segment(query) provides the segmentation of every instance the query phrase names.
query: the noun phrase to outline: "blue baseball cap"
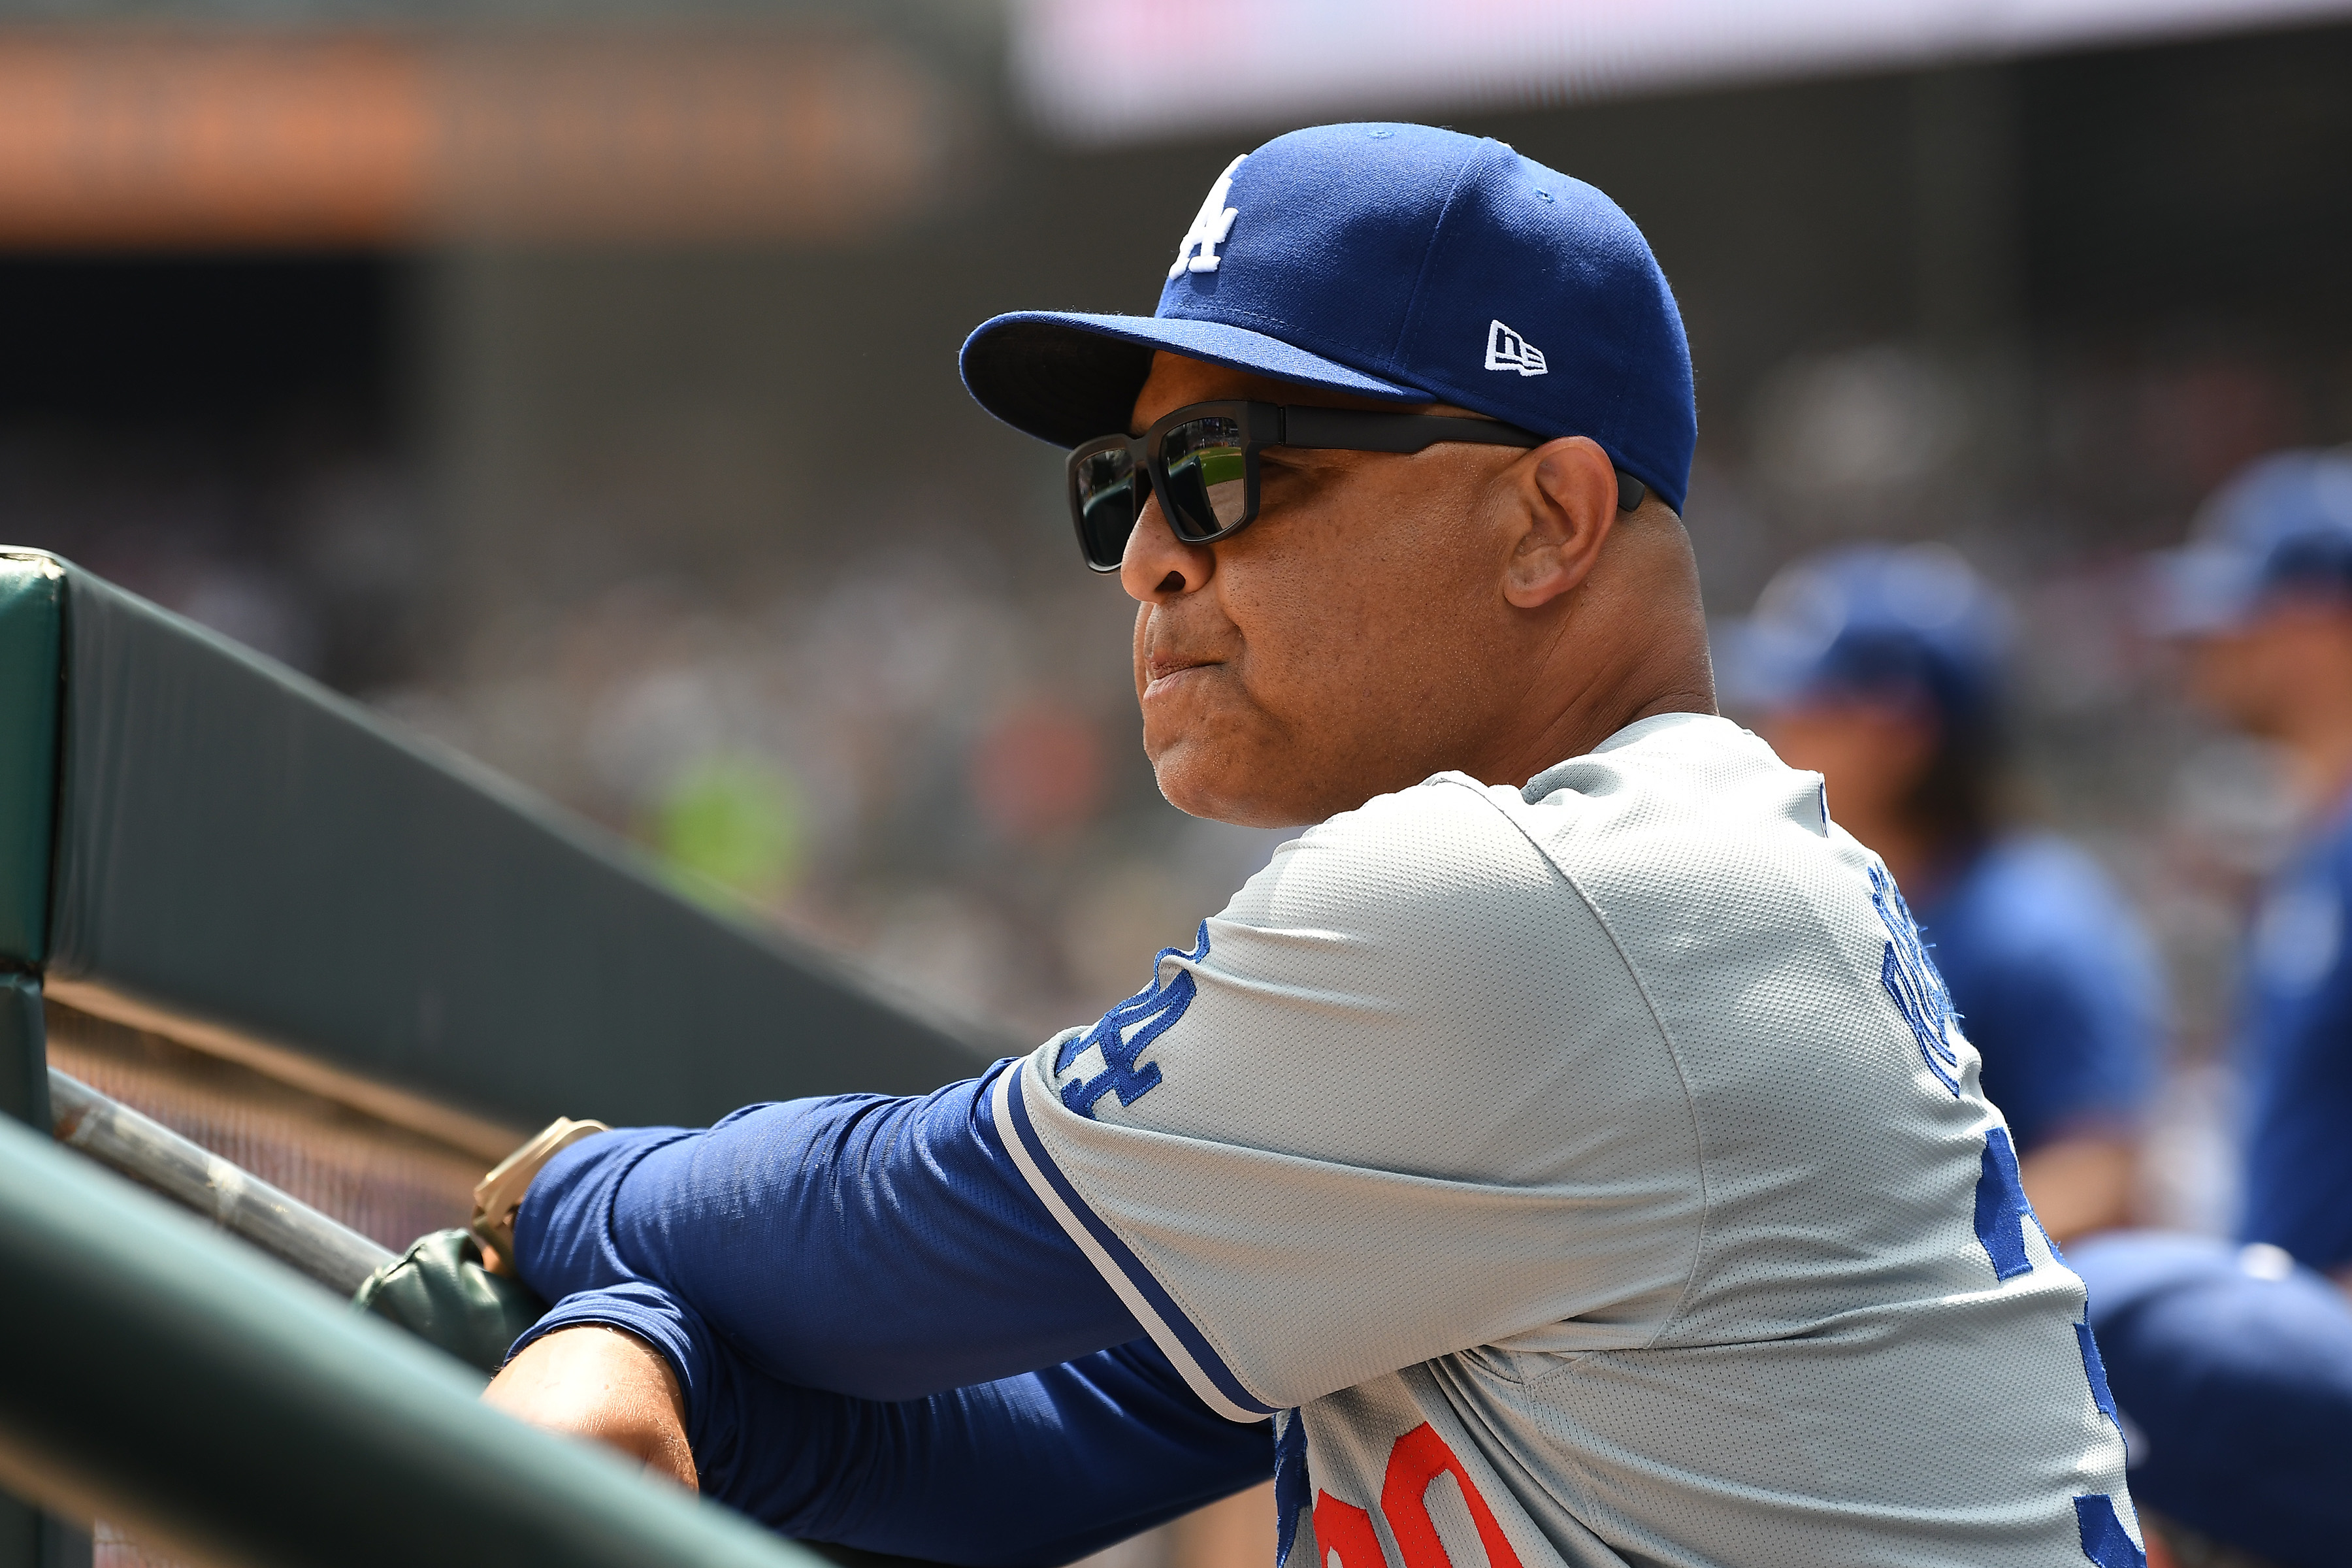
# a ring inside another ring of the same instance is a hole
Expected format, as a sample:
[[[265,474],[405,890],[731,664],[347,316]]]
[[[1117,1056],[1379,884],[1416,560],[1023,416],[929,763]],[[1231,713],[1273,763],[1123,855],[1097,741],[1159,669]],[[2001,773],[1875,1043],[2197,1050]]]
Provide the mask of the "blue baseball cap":
[[[1638,227],[1601,191],[1523,157],[1503,142],[1413,124],[1344,124],[1302,130],[1279,137],[1227,165],[1184,236],[1152,317],[1029,310],[997,316],[973,331],[961,352],[964,384],[983,408],[1019,429],[1066,447],[1125,429],[1156,349],[1328,390],[1403,403],[1446,402],[1548,437],[1585,435],[1678,511],[1683,507],[1696,432],[1688,342],[1670,289]]]
[[[2238,1248],[2205,1238],[2157,1233],[2113,1233],[2068,1248],[2067,1262],[2088,1287],[2088,1320],[2126,1445],[2128,1485],[2135,1502],[2224,1544],[2291,1568],[2317,1568],[2343,1563],[2352,1547],[2352,1487],[2345,1483],[2352,1458],[2352,1308],[2332,1284],[2266,1245]]]
[[[1864,544],[1805,557],[1783,568],[1763,590],[1753,616],[1725,626],[1716,639],[1718,681],[1728,706],[1769,711],[1823,699],[1861,698],[1922,702],[1956,730],[1982,726],[1996,716],[2012,618],[2004,600],[1950,548],[1938,544]]]
[[[2352,600],[2352,449],[2286,451],[2257,460],[2223,485],[2201,509],[2188,546],[2155,558],[2154,628],[2166,635],[2191,637],[2241,626],[2265,604],[2281,595],[2320,593]]]

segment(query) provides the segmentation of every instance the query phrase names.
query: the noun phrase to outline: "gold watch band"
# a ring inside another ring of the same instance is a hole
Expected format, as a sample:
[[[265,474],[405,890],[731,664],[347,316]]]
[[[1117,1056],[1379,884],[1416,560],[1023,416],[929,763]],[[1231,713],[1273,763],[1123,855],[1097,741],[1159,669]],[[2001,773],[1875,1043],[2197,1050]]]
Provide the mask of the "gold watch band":
[[[513,1219],[534,1177],[556,1153],[584,1138],[611,1131],[601,1121],[559,1118],[491,1169],[473,1191],[473,1211],[467,1227],[485,1247],[495,1253],[499,1272],[511,1272]]]

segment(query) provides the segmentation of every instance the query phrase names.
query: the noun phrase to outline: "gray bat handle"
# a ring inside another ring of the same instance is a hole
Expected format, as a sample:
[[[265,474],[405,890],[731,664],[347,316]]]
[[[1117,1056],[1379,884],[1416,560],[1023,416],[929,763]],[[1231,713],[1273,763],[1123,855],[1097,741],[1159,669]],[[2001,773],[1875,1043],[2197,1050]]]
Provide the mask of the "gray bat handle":
[[[53,1068],[48,1073],[54,1134],[58,1141],[205,1216],[347,1299],[374,1270],[396,1256],[372,1240],[148,1118]]]

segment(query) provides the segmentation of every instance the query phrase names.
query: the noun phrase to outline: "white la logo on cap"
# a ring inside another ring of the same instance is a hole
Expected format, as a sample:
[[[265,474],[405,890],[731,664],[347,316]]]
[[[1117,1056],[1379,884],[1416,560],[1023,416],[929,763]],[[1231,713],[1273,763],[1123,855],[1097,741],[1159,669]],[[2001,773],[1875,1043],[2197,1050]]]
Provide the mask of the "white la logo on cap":
[[[1492,320],[1486,345],[1485,368],[1491,370],[1515,370],[1523,377],[1545,374],[1548,368],[1544,353],[1498,320]]]
[[[1234,173],[1248,154],[1235,157],[1214,184],[1181,243],[1178,256],[1166,275],[1171,281],[1189,269],[1195,272],[1213,272],[1219,269],[1221,259],[1213,247],[1224,242],[1238,214],[1236,209],[1225,205]]]

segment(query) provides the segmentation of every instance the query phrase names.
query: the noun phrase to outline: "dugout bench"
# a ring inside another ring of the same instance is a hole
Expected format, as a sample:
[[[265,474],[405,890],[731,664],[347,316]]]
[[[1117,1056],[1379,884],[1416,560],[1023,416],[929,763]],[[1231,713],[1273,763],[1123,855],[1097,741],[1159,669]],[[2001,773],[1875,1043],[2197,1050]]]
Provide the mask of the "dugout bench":
[[[395,1248],[417,1230],[462,1222],[463,1185],[529,1131],[562,1113],[622,1123],[700,1124],[753,1100],[853,1090],[920,1092],[970,1073],[1006,1045],[921,1012],[826,956],[681,898],[636,851],[473,763],[394,728],[299,675],[38,550],[0,550],[0,1112],[46,1133],[52,1059],[227,1156]],[[779,1563],[814,1559],[730,1516],[632,1479],[607,1458],[490,1416],[456,1367],[25,1128],[0,1127],[0,1486],[64,1514],[115,1520],[218,1561],[282,1563]],[[69,1568],[90,1550],[52,1520],[0,1498],[0,1568]]]

